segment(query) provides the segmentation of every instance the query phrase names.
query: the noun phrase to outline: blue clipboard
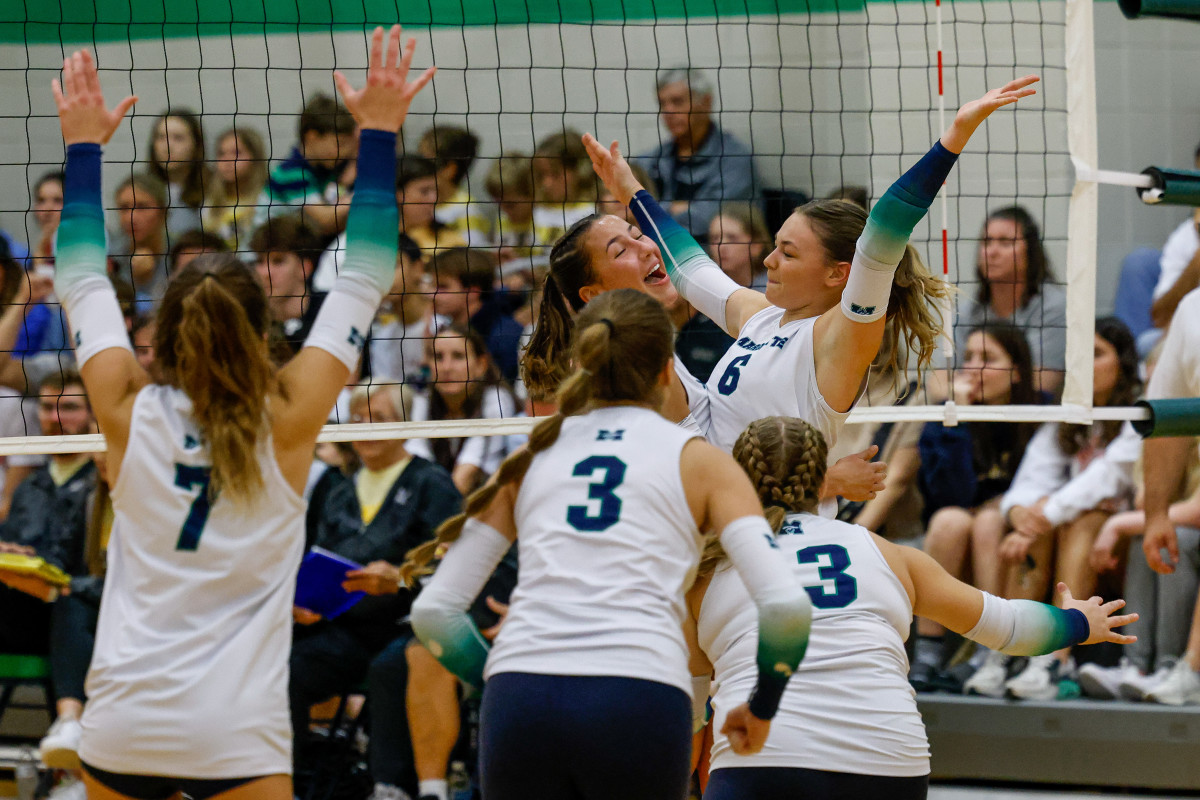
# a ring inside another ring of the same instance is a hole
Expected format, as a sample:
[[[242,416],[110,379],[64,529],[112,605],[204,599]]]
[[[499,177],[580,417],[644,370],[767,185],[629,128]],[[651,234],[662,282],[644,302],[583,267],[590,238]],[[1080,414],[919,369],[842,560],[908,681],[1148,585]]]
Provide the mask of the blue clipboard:
[[[313,547],[303,558],[298,574],[295,601],[296,606],[319,614],[324,618],[333,619],[350,609],[366,595],[362,592],[347,592],[342,587],[346,574],[350,571],[362,568],[359,564],[336,554],[318,547]]]

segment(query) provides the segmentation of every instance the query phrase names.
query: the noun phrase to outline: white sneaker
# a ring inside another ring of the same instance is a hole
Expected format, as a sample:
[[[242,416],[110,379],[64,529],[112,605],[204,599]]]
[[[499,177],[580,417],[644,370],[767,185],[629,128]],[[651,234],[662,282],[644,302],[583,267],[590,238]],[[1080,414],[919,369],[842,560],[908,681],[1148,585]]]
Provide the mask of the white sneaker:
[[[411,800],[411,796],[401,788],[393,785],[388,784],[376,783],[373,792],[367,800]]]
[[[1180,659],[1171,670],[1163,681],[1148,692],[1146,696],[1147,700],[1163,704],[1178,706],[1200,703],[1200,676],[1190,666],[1185,659]]]
[[[1110,700],[1119,697],[1120,687],[1124,680],[1142,676],[1140,670],[1127,659],[1122,657],[1118,666],[1110,667],[1104,667],[1094,663],[1088,663],[1078,669],[1078,680],[1084,695],[1094,699]]]
[[[1058,699],[1059,694],[1059,682],[1074,670],[1073,661],[1069,659],[1065,665],[1052,654],[1048,654],[1031,658],[1023,671],[1005,683],[1005,687],[1009,695],[1017,699],[1046,701]]]
[[[963,694],[1000,698],[1004,696],[1009,656],[997,651],[989,651],[983,664],[963,685]]]
[[[61,783],[47,795],[47,800],[87,800],[86,786],[81,780],[69,779]]]
[[[1173,666],[1161,666],[1152,673],[1144,674],[1139,671],[1130,675],[1122,680],[1118,688],[1119,696],[1127,701],[1140,702],[1146,700],[1148,692],[1160,684],[1170,673]]]
[[[78,753],[82,731],[79,721],[71,717],[58,717],[39,744],[39,756],[46,766],[54,769],[75,770],[80,768],[80,761]]]

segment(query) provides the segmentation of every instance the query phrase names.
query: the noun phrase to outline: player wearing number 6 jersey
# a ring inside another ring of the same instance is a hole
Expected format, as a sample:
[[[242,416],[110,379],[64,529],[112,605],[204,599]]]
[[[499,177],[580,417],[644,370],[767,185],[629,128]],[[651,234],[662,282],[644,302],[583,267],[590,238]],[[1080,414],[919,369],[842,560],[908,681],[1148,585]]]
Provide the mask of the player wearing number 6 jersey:
[[[488,485],[468,499],[465,516],[449,521],[439,533],[439,543],[455,542],[414,605],[411,620],[416,634],[447,668],[476,685],[487,676],[482,705],[481,764],[484,796],[492,800],[569,800],[602,797],[649,800],[686,797],[691,731],[688,649],[683,637],[684,593],[695,575],[705,531],[716,532],[749,587],[760,635],[752,641],[757,675],[727,719],[726,731],[737,752],[754,752],[765,736],[778,699],[804,651],[811,605],[776,550],[750,483],[731,457],[662,418],[655,410],[671,379],[672,329],[662,306],[646,293],[626,289],[600,294],[578,315],[573,361],[578,367],[559,390],[559,412],[533,430],[528,449],[509,457]],[[520,581],[491,654],[465,611],[514,539],[519,539]],[[412,555],[405,574],[423,570],[437,543]]]
[[[55,285],[71,324],[83,382],[107,442],[114,511],[106,582],[87,690],[80,755],[91,800],[165,800],[173,797],[286,800],[292,797],[287,667],[295,577],[304,539],[303,489],[317,435],[353,367],[379,302],[392,284],[396,256],[395,139],[413,97],[432,76],[432,68],[411,84],[406,79],[416,42],[401,51],[398,25],[384,43],[383,29],[374,32],[367,85],[356,92],[340,74],[334,74],[346,104],[361,128],[358,180],[349,218],[347,261],[300,354],[276,373],[266,353],[267,299],[250,271],[231,256],[202,256],[170,282],[158,314],[156,347],[165,381],[154,385],[134,357],[112,286],[106,275],[100,152],[136,99],[129,96],[111,111],[105,107],[95,63],[86,51],[67,59],[54,91],[68,153]]]
[[[805,589],[814,606],[809,650],[785,693],[763,750],[747,757],[736,753],[721,730],[726,715],[754,679],[754,656],[746,643],[755,628],[754,616],[747,613],[747,588],[714,546],[707,553],[687,602],[699,647],[693,654],[693,673],[713,668],[715,736],[705,800],[908,800],[926,797],[929,769],[928,741],[907,678],[908,667],[904,644],[914,614],[928,617],[989,647],[1020,656],[1052,652],[1071,643],[1107,641],[1126,643],[1135,640],[1112,630],[1136,619],[1136,615],[1112,616],[1125,602],[1075,601],[1063,585],[1064,609],[1036,602],[1000,600],[955,579],[921,551],[892,544],[861,527],[813,515],[827,457],[824,440],[812,426],[798,419],[774,417],[752,422],[735,443],[734,456],[750,476],[777,532],[777,544],[789,559],[795,583]]]

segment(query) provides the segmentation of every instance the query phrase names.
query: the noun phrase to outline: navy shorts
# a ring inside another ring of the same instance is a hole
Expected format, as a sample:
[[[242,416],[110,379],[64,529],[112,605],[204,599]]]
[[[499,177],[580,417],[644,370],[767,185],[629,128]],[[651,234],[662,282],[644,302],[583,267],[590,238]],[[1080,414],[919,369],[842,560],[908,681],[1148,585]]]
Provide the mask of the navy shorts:
[[[717,769],[711,772],[703,800],[925,800],[928,791],[929,777],[897,777],[865,775],[798,768],[741,767]]]
[[[482,699],[480,764],[483,798],[497,800],[686,800],[690,779],[691,703],[686,693],[679,688],[652,681],[627,678],[500,673],[487,682]]]
[[[82,768],[96,781],[112,791],[137,800],[168,800],[181,791],[193,800],[206,800],[214,796],[237,788],[266,776],[225,779],[196,779],[124,774],[104,771],[84,763]]]

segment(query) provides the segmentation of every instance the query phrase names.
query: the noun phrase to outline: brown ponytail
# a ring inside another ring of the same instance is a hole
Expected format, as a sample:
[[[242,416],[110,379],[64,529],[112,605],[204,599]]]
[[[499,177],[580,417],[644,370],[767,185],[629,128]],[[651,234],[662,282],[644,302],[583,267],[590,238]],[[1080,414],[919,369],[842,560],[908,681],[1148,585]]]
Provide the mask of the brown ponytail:
[[[194,416],[212,460],[211,492],[221,492],[239,502],[247,500],[264,486],[258,459],[258,444],[269,423],[268,396],[279,389],[264,337],[268,322],[267,302],[261,286],[247,268],[230,254],[202,254],[169,283],[159,311],[155,345],[166,382],[183,390],[192,403]]]
[[[593,403],[630,402],[656,407],[660,401],[658,379],[672,357],[673,328],[661,304],[647,295],[632,289],[621,289],[604,293],[591,301],[578,316],[572,354],[577,368],[560,386],[557,393],[558,412],[533,428],[528,444],[505,459],[491,480],[468,497],[462,513],[449,519],[440,526],[435,539],[411,550],[400,570],[401,580],[411,586],[419,576],[433,572],[429,565],[441,547],[457,540],[468,517],[475,516],[487,508],[502,487],[522,480],[535,455],[554,445],[565,418],[587,412]]]

